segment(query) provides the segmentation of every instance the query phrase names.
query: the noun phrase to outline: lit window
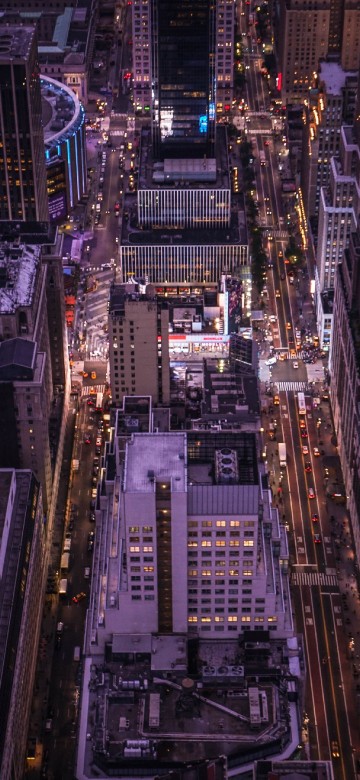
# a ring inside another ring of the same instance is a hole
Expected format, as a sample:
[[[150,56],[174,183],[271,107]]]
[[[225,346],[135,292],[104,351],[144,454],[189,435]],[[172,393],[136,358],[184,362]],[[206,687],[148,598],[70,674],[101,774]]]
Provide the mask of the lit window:
[[[212,543],[211,541],[203,540],[202,539],[201,546],[204,547],[211,547]]]
[[[198,616],[189,616],[188,619],[188,623],[197,623],[198,618],[196,617]]]
[[[240,521],[235,520],[231,520],[233,521],[230,521],[230,527],[239,527],[240,525]]]
[[[215,616],[215,622],[224,622],[224,617],[220,616]]]
[[[206,527],[210,527],[211,529],[212,525],[212,521],[202,521],[201,525],[205,528]]]
[[[189,569],[188,572],[188,576],[197,576],[198,574],[198,570],[196,569]]]
[[[239,572],[239,570],[237,569],[233,569],[229,570],[229,575],[232,576],[238,576]]]
[[[238,547],[240,543],[239,544],[239,540],[230,540],[229,542],[229,546],[232,547]]]
[[[153,546],[144,546],[143,551],[146,552],[153,552]]]
[[[198,544],[197,541],[189,541],[187,546],[190,548],[197,548]]]
[[[216,540],[216,547],[224,547],[226,546],[226,542],[222,540]]]
[[[254,541],[252,540],[244,540],[243,545],[245,547],[253,547],[254,543]]]
[[[152,572],[154,571],[154,567],[152,566],[144,566],[144,572]]]
[[[245,622],[249,623],[251,621],[251,617],[249,616],[242,616],[241,618],[241,622],[245,623]]]
[[[211,618],[209,617],[201,617],[201,622],[204,623],[209,623],[211,622]]]
[[[253,571],[249,569],[250,570],[244,570],[242,574],[244,575],[242,576],[251,576],[253,575]]]
[[[228,616],[228,622],[234,622],[232,623],[237,622],[237,616],[230,615],[232,616]]]
[[[226,521],[224,520],[222,521],[216,521],[216,526],[219,527],[226,527]]]
[[[211,576],[211,570],[203,569],[201,573],[202,573],[202,576]]]
[[[130,546],[130,552],[138,552],[140,551],[140,547],[138,546]]]
[[[268,622],[272,623],[273,622],[277,622],[277,617],[275,616],[269,616],[268,618]]]
[[[132,526],[129,528],[129,532],[132,533],[138,533],[139,531],[139,527],[137,526]]]

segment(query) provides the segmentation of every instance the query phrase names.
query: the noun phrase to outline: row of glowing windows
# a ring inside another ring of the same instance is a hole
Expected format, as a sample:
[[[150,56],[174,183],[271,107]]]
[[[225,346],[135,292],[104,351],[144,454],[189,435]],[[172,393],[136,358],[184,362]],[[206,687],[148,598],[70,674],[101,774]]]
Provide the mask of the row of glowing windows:
[[[238,541],[236,545],[232,541],[228,542],[225,540],[215,540],[215,547],[225,547],[228,543],[231,546],[240,546]],[[201,547],[205,547],[210,548],[212,547],[212,540],[201,540]],[[254,540],[243,540],[243,546],[246,547],[253,548],[254,544]],[[188,548],[198,548],[198,542],[196,541],[188,541]]]
[[[210,576],[208,577],[214,576],[213,570],[209,569],[202,569],[201,572],[197,569],[188,569],[188,576],[193,577],[200,575],[204,577]],[[242,570],[242,576],[253,576],[253,571],[249,569]],[[239,569],[232,569],[227,573],[231,576],[239,576]],[[225,570],[215,570],[215,576],[225,576]]]
[[[215,524],[217,528],[218,527],[226,527],[228,524],[230,528],[237,527],[254,527],[256,522],[252,521],[246,521],[232,520],[228,521],[224,520],[217,520]],[[213,525],[213,521],[209,520],[201,521],[201,528],[211,528]],[[197,521],[188,521],[188,528],[197,528],[199,524]]]
[[[200,622],[203,623],[210,623],[213,619],[215,623],[220,623],[224,622],[224,617],[220,616],[215,616],[214,618],[210,617],[201,617]],[[198,623],[198,617],[196,616],[188,616],[188,623]],[[241,616],[241,623],[248,623],[252,620],[251,616]],[[227,622],[234,623],[238,622],[238,616],[228,616]],[[277,622],[277,616],[271,616],[267,618],[267,623],[273,623]],[[264,617],[255,617],[254,620],[256,622],[264,622]]]
[[[229,569],[228,574],[230,576],[238,576],[239,574],[239,570],[237,569]],[[189,576],[194,577],[192,576],[197,576],[199,572],[198,571],[197,569],[189,569],[188,574]],[[216,569],[215,572],[215,576],[225,576],[226,572],[223,570]],[[211,576],[212,573],[211,570],[202,570],[201,573],[202,576]]]

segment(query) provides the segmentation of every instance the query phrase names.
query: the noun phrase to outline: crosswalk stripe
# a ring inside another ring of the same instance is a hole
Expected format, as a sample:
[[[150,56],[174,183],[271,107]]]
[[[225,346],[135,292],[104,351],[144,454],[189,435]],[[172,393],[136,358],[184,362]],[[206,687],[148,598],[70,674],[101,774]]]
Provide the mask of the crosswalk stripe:
[[[285,351],[285,348],[279,347],[278,346],[275,350],[275,356],[278,352],[286,356],[282,359],[287,360],[303,360],[307,355],[308,354],[304,351],[297,351],[295,356],[291,354],[290,350]]]
[[[292,584],[300,586],[304,585],[308,586],[325,587],[335,587],[338,591],[338,583],[336,575],[332,575],[316,572],[302,572],[296,571],[292,573]]]
[[[306,382],[298,381],[299,382],[293,381],[277,381],[276,384],[279,391],[290,391],[299,392],[308,390],[308,385]]]
[[[86,385],[82,387],[81,396],[86,396],[90,395],[90,389],[92,389],[96,392],[93,394],[98,393],[104,393],[105,391],[105,384],[101,384],[101,385],[91,385],[86,386]]]

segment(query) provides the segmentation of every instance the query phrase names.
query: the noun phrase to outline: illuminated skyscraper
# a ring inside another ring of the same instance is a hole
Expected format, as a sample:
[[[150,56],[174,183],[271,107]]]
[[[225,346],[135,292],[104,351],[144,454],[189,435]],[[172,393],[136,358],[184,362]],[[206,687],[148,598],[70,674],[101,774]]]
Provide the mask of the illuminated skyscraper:
[[[0,24],[0,220],[39,222],[48,221],[48,204],[40,86],[40,76],[37,61],[37,43],[35,27]]]
[[[197,157],[206,152],[213,156],[215,129],[215,3],[208,0],[174,0],[170,3],[166,0],[152,0],[152,8],[153,34],[151,42],[152,47],[153,97],[153,131],[154,145],[159,156],[176,156]]]
[[[168,147],[170,139],[188,139],[188,146],[195,141],[195,150],[213,139],[215,113],[220,113],[230,108],[232,98],[233,78],[235,7],[233,0],[176,0],[170,3],[165,0],[133,0],[133,81],[135,110],[147,113],[153,112],[158,124],[160,138]]]

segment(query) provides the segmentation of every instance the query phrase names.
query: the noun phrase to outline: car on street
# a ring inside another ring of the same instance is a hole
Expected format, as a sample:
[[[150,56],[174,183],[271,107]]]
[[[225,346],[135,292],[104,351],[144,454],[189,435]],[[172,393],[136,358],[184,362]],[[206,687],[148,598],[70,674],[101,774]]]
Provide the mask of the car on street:
[[[320,544],[321,542],[321,535],[318,533],[314,533],[313,535],[313,539],[315,544]]]
[[[317,513],[313,513],[311,518],[312,520],[312,522],[317,523],[319,520],[319,515]]]
[[[303,445],[302,448],[302,454],[304,455],[308,455],[309,453],[308,447],[307,445]]]
[[[308,429],[305,428],[301,429],[301,437],[303,438],[307,438],[308,435],[307,430]]]
[[[97,375],[95,371],[92,371],[91,374],[91,379],[95,380],[97,377]]]
[[[281,297],[280,290],[276,289],[275,292],[275,296],[276,298],[280,298]]]
[[[311,487],[309,487],[308,490],[308,497],[311,501],[311,499],[315,499],[315,492],[313,488]]]
[[[310,473],[312,470],[312,466],[310,461],[305,461],[305,466],[304,464],[305,472]]]
[[[91,443],[91,436],[88,434],[86,434],[84,438],[84,443],[88,445],[92,444]]]
[[[313,453],[315,457],[316,457],[320,456],[320,452],[318,448],[319,447],[314,447]]]
[[[79,593],[73,596],[72,601],[74,603],[78,603],[82,600],[86,598],[86,594],[83,592],[79,592]]]
[[[297,361],[294,361],[293,364],[292,363],[294,369],[298,369],[299,365]]]
[[[331,754],[333,758],[340,758],[340,752],[338,743],[336,740],[332,740],[331,743]]]
[[[277,360],[277,358],[275,357],[270,357],[269,359],[265,361],[265,363],[268,367],[269,366],[276,364]]]

